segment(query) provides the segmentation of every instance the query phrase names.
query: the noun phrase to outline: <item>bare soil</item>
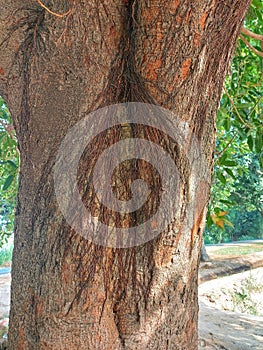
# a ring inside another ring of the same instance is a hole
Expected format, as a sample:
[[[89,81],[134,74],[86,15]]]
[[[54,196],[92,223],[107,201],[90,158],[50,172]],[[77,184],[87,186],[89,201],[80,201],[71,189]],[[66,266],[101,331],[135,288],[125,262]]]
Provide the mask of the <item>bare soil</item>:
[[[229,302],[227,293],[222,292],[222,290],[228,290],[239,284],[242,279],[250,275],[250,271],[260,279],[263,278],[263,269],[258,268],[263,266],[263,252],[255,253],[242,256],[234,255],[216,255],[212,253],[215,248],[212,247],[207,249],[211,259],[209,262],[201,263],[199,271],[199,350],[263,350],[263,317],[250,315],[238,312],[225,311],[225,309],[231,309]],[[259,303],[263,303],[262,294],[256,297],[260,297]],[[259,313],[261,312],[259,307]]]

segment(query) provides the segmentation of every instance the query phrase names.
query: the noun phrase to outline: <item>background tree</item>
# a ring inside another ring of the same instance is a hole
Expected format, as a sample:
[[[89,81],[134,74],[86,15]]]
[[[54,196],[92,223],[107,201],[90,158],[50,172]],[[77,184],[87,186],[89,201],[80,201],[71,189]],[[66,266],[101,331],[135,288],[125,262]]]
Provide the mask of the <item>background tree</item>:
[[[197,349],[197,270],[205,212],[202,204],[207,201],[206,188],[190,188],[187,176],[190,167],[171,142],[159,136],[154,140],[168,150],[174,150],[173,158],[182,175],[183,190],[180,194],[179,217],[156,239],[141,246],[123,250],[96,246],[75,233],[66,223],[58,208],[53,186],[53,168],[58,148],[67,131],[87,113],[110,104],[129,101],[154,103],[170,110],[190,125],[189,139],[196,137],[200,142],[211,170],[215,131],[214,123],[225,76],[249,1],[166,1],[130,1],[86,2],[28,1],[9,0],[1,2],[0,55],[1,69],[0,93],[6,100],[14,121],[21,157],[21,163],[15,233],[15,244],[12,271],[12,296],[9,338],[9,349],[140,349]],[[97,144],[96,151],[100,153],[105,145],[113,143],[115,139],[106,137]],[[198,197],[200,204],[193,209],[188,206],[190,197]],[[147,178],[149,169],[138,174]],[[185,220],[191,224],[184,229]],[[79,177],[85,173],[82,166]],[[93,156],[87,151],[86,158]]]

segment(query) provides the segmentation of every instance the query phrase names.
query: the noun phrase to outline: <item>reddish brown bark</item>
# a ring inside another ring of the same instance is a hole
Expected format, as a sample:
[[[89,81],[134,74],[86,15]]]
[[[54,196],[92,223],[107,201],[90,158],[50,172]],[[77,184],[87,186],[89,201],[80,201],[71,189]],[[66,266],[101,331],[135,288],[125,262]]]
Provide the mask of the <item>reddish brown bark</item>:
[[[12,269],[12,297],[9,338],[9,350],[50,350],[99,349],[103,350],[166,349],[190,350],[197,349],[197,271],[205,210],[196,209],[194,213],[187,213],[187,167],[179,156],[178,167],[186,174],[183,180],[185,191],[181,197],[180,220],[176,220],[156,239],[138,247],[127,249],[104,248],[90,243],[75,233],[66,223],[58,207],[53,186],[53,169],[56,153],[65,133],[87,113],[110,104],[131,101],[154,103],[173,111],[178,118],[188,122],[193,134],[200,141],[211,171],[215,131],[215,119],[224,80],[243,18],[249,4],[249,0],[219,0],[177,1],[165,0],[53,1],[45,1],[45,5],[54,13],[49,12],[36,1],[1,0],[0,57],[0,94],[6,99],[14,121],[21,153],[21,166],[15,234],[15,245]],[[195,223],[187,230],[181,230],[185,215],[192,215]],[[200,188],[195,190],[205,195],[201,202],[207,201],[207,193]],[[59,17],[53,13],[61,14],[69,12],[65,17]]]

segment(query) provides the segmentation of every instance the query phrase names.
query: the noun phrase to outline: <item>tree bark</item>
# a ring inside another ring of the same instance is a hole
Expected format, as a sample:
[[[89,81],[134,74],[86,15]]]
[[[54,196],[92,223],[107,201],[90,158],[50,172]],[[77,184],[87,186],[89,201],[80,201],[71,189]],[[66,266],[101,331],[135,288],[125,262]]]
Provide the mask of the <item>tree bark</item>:
[[[210,260],[208,253],[207,253],[205,245],[204,240],[202,240],[201,253],[200,259],[202,262],[206,262]]]
[[[37,1],[1,0],[0,57],[0,93],[6,100],[11,112],[17,135],[21,157],[18,200],[15,229],[15,243],[12,268],[12,293],[9,336],[9,350],[84,350],[197,349],[197,322],[198,316],[197,279],[199,258],[208,192],[201,188],[190,189],[186,174],[182,180],[184,190],[180,196],[179,219],[173,221],[157,238],[139,246],[125,249],[98,246],[80,236],[68,225],[59,209],[54,190],[53,173],[57,151],[64,137],[70,129],[87,114],[101,107],[128,101],[152,103],[164,107],[190,126],[191,134],[200,141],[211,175],[215,133],[215,120],[224,80],[242,22],[249,4],[249,0],[212,0],[184,1],[168,0],[50,1]],[[198,196],[201,204],[192,209],[188,207],[189,196]],[[187,174],[187,166],[180,156],[176,166]],[[97,149],[102,150],[106,141],[101,139]],[[165,140],[168,150],[169,141]]]

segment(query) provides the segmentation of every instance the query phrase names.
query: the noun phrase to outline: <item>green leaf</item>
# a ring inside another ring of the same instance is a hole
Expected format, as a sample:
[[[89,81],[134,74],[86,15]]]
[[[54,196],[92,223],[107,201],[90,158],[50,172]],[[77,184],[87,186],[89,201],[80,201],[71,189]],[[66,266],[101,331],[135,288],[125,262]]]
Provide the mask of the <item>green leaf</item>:
[[[263,2],[262,2],[259,0],[254,0],[252,1],[252,5],[253,5],[257,8],[259,8],[257,9],[263,8]]]
[[[255,149],[257,153],[260,153],[262,149],[263,143],[263,132],[262,134],[261,130],[258,130],[256,134],[255,141]]]
[[[226,204],[230,206],[231,206],[237,203],[234,202],[229,200],[227,200],[221,199],[220,202],[224,203],[222,204]]]
[[[8,189],[12,183],[15,177],[14,175],[9,175],[5,181],[5,182],[3,186],[2,190],[4,190],[4,191]]]
[[[228,131],[230,130],[231,122],[230,117],[227,115],[225,119],[224,118],[223,126],[227,132]]]
[[[254,141],[252,136],[250,134],[247,139],[247,143],[249,147],[249,148],[253,153],[254,147]]]
[[[219,207],[215,207],[214,209],[214,213],[218,214],[221,210],[222,211],[223,210]]]
[[[225,186],[226,182],[226,179],[224,175],[220,172],[219,173],[218,171],[217,176],[221,183],[223,183]]]
[[[11,165],[14,169],[17,169],[19,167],[11,160],[7,160],[7,163]]]
[[[236,179],[236,178],[232,170],[228,168],[223,169],[234,179]]]
[[[213,221],[211,216],[210,213],[207,217],[207,224],[208,228],[212,226],[213,225]]]
[[[247,109],[252,105],[249,103],[242,103],[240,104],[236,104],[236,108],[239,109]]]
[[[233,167],[237,166],[237,163],[235,161],[231,161],[227,160],[224,162],[224,165],[229,167]]]
[[[1,135],[0,135],[0,142],[4,137],[6,137],[6,132],[1,133]],[[1,131],[2,132],[2,131]]]
[[[223,154],[219,159],[219,161],[220,165],[224,165],[225,163],[225,161],[228,156],[228,155],[225,151]]]

